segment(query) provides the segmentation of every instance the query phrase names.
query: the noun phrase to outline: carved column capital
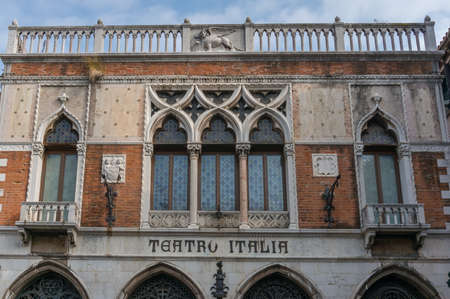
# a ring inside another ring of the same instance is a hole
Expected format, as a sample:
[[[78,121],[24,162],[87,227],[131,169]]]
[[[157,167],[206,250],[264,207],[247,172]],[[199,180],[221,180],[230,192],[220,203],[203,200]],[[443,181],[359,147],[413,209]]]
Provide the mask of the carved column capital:
[[[362,143],[356,143],[354,146],[354,151],[357,156],[361,156],[363,154],[364,150],[364,144]]]
[[[37,155],[41,157],[43,157],[42,156],[44,152],[44,147],[43,143],[39,142],[34,142],[32,145],[32,153],[33,155]]]
[[[83,156],[86,152],[86,144],[82,143],[78,143],[76,146],[78,156]]]
[[[147,156],[152,156],[153,154],[154,148],[152,143],[144,143],[144,155]]]
[[[410,148],[409,144],[405,143],[402,143],[398,146],[397,151],[398,155],[400,158],[409,156],[410,154]]]
[[[284,145],[284,154],[287,156],[291,156],[295,155],[295,145],[292,143],[288,143]]]
[[[241,157],[247,157],[251,148],[251,145],[248,143],[238,143],[240,144],[236,144],[236,150],[240,158]]]
[[[198,158],[201,152],[201,147],[202,147],[200,143],[191,143],[187,144],[187,149],[190,154],[191,158]]]

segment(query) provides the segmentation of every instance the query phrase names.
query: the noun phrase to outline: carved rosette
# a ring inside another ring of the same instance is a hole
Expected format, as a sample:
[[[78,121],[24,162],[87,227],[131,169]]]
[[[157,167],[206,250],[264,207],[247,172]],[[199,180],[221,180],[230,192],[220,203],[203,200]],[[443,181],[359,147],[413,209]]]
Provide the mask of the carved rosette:
[[[241,157],[247,157],[250,151],[251,147],[252,146],[248,143],[239,143],[241,144],[236,144],[236,150],[240,158]]]
[[[398,146],[397,151],[398,155],[401,159],[401,157],[405,157],[410,156],[410,148],[409,144],[405,143],[402,143]]]
[[[43,143],[39,142],[34,142],[32,145],[32,154],[35,155],[42,157],[42,156],[44,152],[44,147]]]
[[[284,145],[284,152],[286,156],[294,156],[295,154],[295,145],[292,143],[288,143]]]
[[[361,156],[363,154],[364,150],[364,144],[362,143],[356,143],[354,146],[354,151],[357,156]]]
[[[78,156],[82,156],[85,155],[86,151],[86,144],[82,143],[78,143],[76,146]]]
[[[201,144],[199,143],[191,143],[187,145],[187,149],[190,154],[191,158],[198,158],[201,152]]]
[[[153,154],[154,148],[152,143],[144,143],[144,155],[147,156],[152,156]]]

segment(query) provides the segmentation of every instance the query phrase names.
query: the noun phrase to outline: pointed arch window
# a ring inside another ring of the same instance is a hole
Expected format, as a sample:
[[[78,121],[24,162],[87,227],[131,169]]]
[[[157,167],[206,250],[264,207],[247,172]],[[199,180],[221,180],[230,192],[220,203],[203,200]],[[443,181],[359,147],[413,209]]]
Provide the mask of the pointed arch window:
[[[44,166],[41,193],[41,200],[50,202],[63,201],[73,202],[75,198],[76,179],[78,158],[77,157],[76,146],[79,136],[72,123],[67,117],[62,116],[54,122],[52,127],[48,131],[45,137],[45,147]]]
[[[202,136],[203,152],[200,162],[200,206],[201,210],[210,211],[233,211],[238,209],[238,195],[237,197],[238,188],[236,183],[237,179],[237,162],[234,149],[236,139],[233,130],[227,127],[226,121],[221,116],[214,116],[210,122],[209,128],[205,129]]]
[[[285,192],[284,187],[284,161],[282,153],[283,145],[283,137],[281,131],[275,127],[274,123],[270,117],[263,117],[257,122],[257,127],[252,130],[250,134],[251,152],[248,157],[248,183],[249,211],[261,211],[265,210],[274,211],[282,211],[287,209]]]
[[[152,195],[151,205],[153,210],[188,210],[188,199],[189,189],[188,185],[189,179],[189,158],[186,151],[187,136],[185,131],[181,128],[178,120],[173,117],[168,117],[162,124],[161,128],[156,131],[153,140],[155,147],[155,155],[153,156]]]
[[[362,158],[362,164],[364,176],[365,194],[367,203],[370,204],[384,203],[395,204],[402,202],[401,195],[400,181],[397,156],[396,151],[397,142],[396,137],[387,127],[384,121],[380,117],[376,116],[368,122],[362,133],[361,138],[364,144],[364,152]]]

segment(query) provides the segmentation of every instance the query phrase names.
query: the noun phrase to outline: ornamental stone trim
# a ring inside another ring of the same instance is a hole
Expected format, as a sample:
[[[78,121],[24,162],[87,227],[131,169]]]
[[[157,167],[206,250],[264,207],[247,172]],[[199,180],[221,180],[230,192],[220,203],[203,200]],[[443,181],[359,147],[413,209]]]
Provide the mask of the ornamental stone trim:
[[[4,173],[0,173],[0,182],[5,182],[6,178],[6,174]]]
[[[0,159],[0,167],[6,167],[7,165],[8,159],[4,158],[5,159]]]
[[[3,197],[4,195],[4,189],[0,189],[0,197]]]
[[[318,177],[334,177],[338,175],[339,174],[337,154],[312,154],[312,156],[313,176]]]
[[[102,156],[102,171],[101,182],[104,183],[103,177],[105,177],[108,183],[125,183],[126,158],[126,154],[106,154]]]

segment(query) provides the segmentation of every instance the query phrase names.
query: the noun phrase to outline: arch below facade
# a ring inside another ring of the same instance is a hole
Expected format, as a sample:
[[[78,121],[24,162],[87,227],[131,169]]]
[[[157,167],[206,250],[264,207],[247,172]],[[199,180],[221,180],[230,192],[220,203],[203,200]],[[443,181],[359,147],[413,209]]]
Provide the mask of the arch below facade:
[[[354,294],[351,298],[356,299],[362,299],[364,295],[372,286],[385,277],[393,275],[397,278],[410,285],[417,289],[425,298],[430,299],[442,299],[438,292],[429,281],[418,272],[411,268],[398,265],[391,265],[383,267],[377,268],[374,272],[361,283],[358,286]]]
[[[89,297],[85,287],[81,282],[79,278],[74,274],[72,270],[65,265],[55,261],[44,261],[32,266],[24,272],[18,276],[7,290],[2,299],[14,299],[22,290],[25,287],[34,280],[41,276],[52,272],[58,274],[71,283],[81,296],[82,299],[88,299]]]
[[[294,283],[308,295],[313,299],[322,299],[323,295],[319,292],[317,287],[308,279],[303,275],[283,265],[275,264],[263,268],[257,271],[239,285],[237,289],[238,290],[236,296],[233,298],[239,299],[243,299],[246,293],[257,283],[261,280],[269,276],[274,274],[278,274],[284,277]]]
[[[185,274],[180,270],[171,265],[164,263],[159,263],[145,269],[134,275],[132,279],[128,281],[126,285],[122,290],[117,298],[118,299],[126,299],[143,283],[149,279],[153,277],[161,274],[165,274],[174,278],[178,280],[184,284],[194,294],[195,298],[200,299],[205,299],[199,287],[189,276]]]

